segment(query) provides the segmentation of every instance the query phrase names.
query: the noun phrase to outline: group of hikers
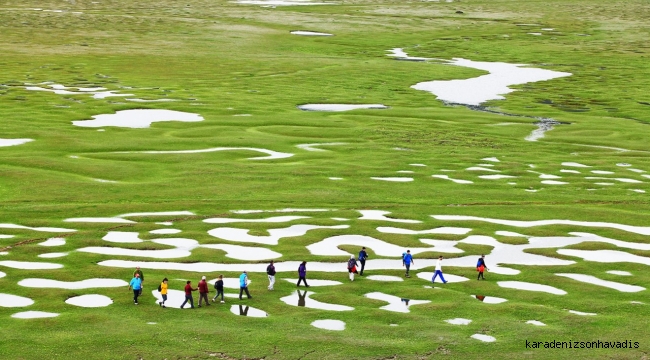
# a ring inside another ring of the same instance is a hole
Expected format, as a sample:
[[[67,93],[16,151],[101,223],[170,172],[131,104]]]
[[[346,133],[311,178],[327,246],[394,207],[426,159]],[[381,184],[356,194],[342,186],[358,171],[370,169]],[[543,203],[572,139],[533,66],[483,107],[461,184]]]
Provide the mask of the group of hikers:
[[[191,280],[187,280],[184,290],[185,294],[185,300],[180,307],[182,309],[189,302],[191,308],[194,308],[194,302],[192,292],[199,291],[199,298],[198,307],[202,307],[203,300],[208,307],[210,304],[208,297],[209,287],[205,276],[202,276],[197,288],[193,288]],[[368,255],[365,247],[362,247],[357,258],[353,254],[347,263],[347,267],[350,281],[354,281],[355,274],[363,276],[366,262]],[[138,298],[142,293],[144,277],[140,267],[136,267],[132,279],[129,284],[129,289],[133,291],[133,301],[136,306],[138,303]],[[246,270],[239,277],[239,298],[241,301],[244,292],[249,300],[253,297],[249,293],[248,286],[250,281]],[[214,284],[216,294],[212,299],[213,303],[221,296],[220,302],[224,304],[224,288],[223,275],[220,275]],[[402,265],[406,268],[405,277],[410,278],[410,266],[415,263],[409,249],[402,256]],[[266,270],[269,282],[268,290],[274,290],[275,278],[276,272],[274,262],[272,259]],[[296,285],[299,287],[302,282],[308,288],[306,261],[304,261],[299,265],[298,272],[299,279]],[[158,288],[163,300],[157,303],[162,307],[166,308],[165,302],[167,301],[168,287],[168,279],[164,278]],[[485,255],[481,255],[477,262],[476,269],[478,273],[477,280],[485,280],[484,275],[484,271],[488,269],[485,262]],[[433,284],[438,276],[443,283],[447,283],[442,272],[442,264],[443,256],[439,256],[436,265],[434,274],[431,280]]]

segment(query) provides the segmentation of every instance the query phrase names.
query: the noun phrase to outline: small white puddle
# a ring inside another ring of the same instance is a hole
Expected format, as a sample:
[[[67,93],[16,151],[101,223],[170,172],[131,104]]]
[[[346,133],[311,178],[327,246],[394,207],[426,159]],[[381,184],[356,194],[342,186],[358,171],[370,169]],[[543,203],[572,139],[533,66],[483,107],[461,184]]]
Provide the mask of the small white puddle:
[[[391,218],[384,216],[392,212],[387,211],[375,210],[357,210],[363,215],[357,220],[370,220],[385,221],[403,223],[421,223],[421,221],[417,220],[399,219]]]
[[[625,183],[642,183],[644,182],[635,179],[623,178],[614,178],[596,177],[585,177],[585,179],[590,180],[614,180]]]
[[[478,167],[470,167],[465,170],[470,171],[479,171],[496,172],[500,172],[499,170],[491,169],[492,168]],[[490,166],[492,166],[491,164]]]
[[[214,237],[230,241],[256,243],[271,245],[278,245],[280,238],[297,237],[305,235],[308,231],[318,229],[349,229],[349,225],[322,226],[314,225],[293,225],[287,228],[268,229],[269,236],[257,236],[247,234],[251,230],[245,229],[224,227],[213,229],[208,231],[208,234]]]
[[[531,324],[537,326],[545,326],[547,325],[542,322],[535,320],[530,320],[525,323],[527,324]]]
[[[337,177],[329,177],[330,180],[343,180],[343,178]]]
[[[555,275],[569,278],[578,281],[595,285],[609,288],[617,290],[623,292],[637,292],[645,290],[645,288],[640,286],[629,285],[616,282],[603,280],[596,277],[590,275],[580,274],[559,273]]]
[[[149,231],[149,233],[154,234],[160,235],[161,233],[162,235],[169,234],[176,234],[181,232],[181,230],[175,229],[159,229],[155,230]]]
[[[590,261],[604,263],[611,263],[624,262],[637,263],[646,265],[650,265],[650,258],[621,251],[607,250],[583,250],[561,249],[556,252],[562,255],[579,257],[587,261]]]
[[[165,102],[169,102],[178,101],[175,99],[170,99],[166,98],[158,99],[148,99],[130,98],[126,98],[125,100],[134,102],[143,103]]]
[[[58,258],[63,257],[68,255],[68,253],[67,252],[63,253],[58,253],[54,252],[56,253],[46,253],[38,255],[39,258]]]
[[[324,329],[324,330],[341,331],[345,330],[346,323],[342,321],[338,320],[334,320],[326,319],[324,320],[317,320],[312,322],[311,325],[317,328]]]
[[[253,317],[268,317],[267,313],[259,309],[254,308],[247,305],[232,305],[230,309],[231,313],[242,316]]]
[[[139,232],[128,232],[110,231],[101,239],[103,240],[116,243],[139,243],[144,241],[139,238]]]
[[[64,267],[60,264],[50,263],[36,262],[14,261],[0,261],[0,266],[4,266],[17,269],[32,270],[46,270],[59,269]]]
[[[0,307],[24,307],[32,305],[34,302],[32,299],[15,295],[9,294],[0,293]]]
[[[379,292],[373,292],[364,295],[365,297],[376,300],[384,301],[390,304],[380,307],[380,309],[395,312],[406,313],[410,313],[409,307],[413,305],[417,305],[424,304],[432,302],[428,300],[416,300],[406,299],[391,295],[386,294]]]
[[[78,230],[72,229],[59,228],[43,227],[31,227],[13,224],[8,224],[4,223],[6,224],[0,224],[0,228],[15,229],[22,229],[35,231],[42,232],[53,232],[57,233],[66,232],[75,232]]]
[[[563,173],[569,173],[580,174],[581,172],[577,170],[563,169],[561,169],[560,172]]]
[[[342,283],[338,281],[328,280],[309,279],[309,283],[310,287],[317,287],[328,286],[341,285]],[[298,281],[298,279],[285,278],[283,280],[296,284]]]
[[[527,34],[531,35],[540,36],[543,34],[541,33],[536,32],[532,32]]]
[[[334,3],[320,2],[313,2],[310,0],[236,0],[235,2],[239,4],[250,5],[260,5],[263,7],[270,7],[272,8],[276,6],[289,6],[312,5],[331,5]]]
[[[585,165],[580,163],[572,162],[564,162],[560,165],[568,167],[574,167],[587,168],[592,166]]]
[[[554,180],[544,180],[540,182],[543,184],[550,185],[564,185],[569,184],[566,182]]]
[[[104,307],[108,306],[114,302],[108,297],[103,295],[93,294],[89,295],[84,295],[72,297],[64,301],[68,304],[81,307],[93,308],[98,307]]]
[[[290,33],[295,35],[310,36],[333,36],[333,34],[319,32],[309,31],[303,31],[297,30],[299,31],[291,31]]]
[[[376,281],[395,282],[400,282],[404,281],[403,278],[397,276],[379,275],[371,275],[366,277],[366,279]]]
[[[473,182],[468,180],[464,180],[451,178],[447,175],[431,175],[432,177],[442,179],[449,180],[459,184],[472,184]]]
[[[468,325],[473,321],[469,319],[459,318],[455,318],[453,319],[449,319],[444,321],[446,322],[453,325]]]
[[[15,237],[15,235],[0,235],[0,239],[9,239]]]
[[[495,342],[496,340],[497,339],[493,337],[488,335],[480,334],[475,334],[470,337],[484,342]]]
[[[611,171],[596,170],[592,170],[591,173],[598,174],[606,175],[613,174],[615,173]]]
[[[455,283],[467,281],[469,280],[468,278],[451,274],[448,274],[443,271],[443,275],[445,279],[448,283]],[[421,272],[417,274],[417,277],[424,280],[431,281],[435,273],[431,272]],[[436,280],[436,281],[442,283],[442,281],[439,276]]]
[[[569,314],[570,313],[583,316],[593,316],[598,315],[595,313],[589,313],[572,310],[569,310]]]
[[[337,112],[348,111],[352,110],[361,109],[387,109],[388,107],[384,105],[380,104],[359,104],[355,105],[347,104],[307,104],[303,105],[299,105],[298,108],[304,111],[314,111]]]
[[[596,185],[607,186],[611,186],[616,184],[613,183],[603,182],[599,182],[597,183],[593,183]]]
[[[223,151],[253,151],[268,154],[268,156],[254,157],[248,158],[248,160],[271,160],[288,158],[294,156],[294,154],[273,151],[268,149],[244,147],[215,147],[217,148],[212,148],[192,150],[179,150],[159,151],[155,150],[147,151],[131,151],[113,152],[119,154],[190,154],[205,153]]]
[[[0,147],[4,147],[21,145],[35,140],[32,139],[4,139],[0,138]]]
[[[155,224],[159,225],[168,226],[172,226],[173,224],[173,222],[156,222]]]
[[[11,315],[12,318],[25,319],[50,318],[59,316],[59,314],[57,313],[53,313],[38,311],[25,311],[27,312],[22,312],[16,313]]]
[[[415,163],[413,164],[408,164],[411,166],[421,167],[425,167],[428,165],[423,164]]]
[[[66,242],[64,238],[51,238],[37,245],[49,247],[60,246],[65,245]]]
[[[565,291],[551,286],[533,283],[516,281],[501,281],[497,283],[500,287],[514,289],[530,291],[543,292],[552,294],[557,295],[565,295],[568,293]]]
[[[499,174],[494,174],[496,175],[482,175],[478,177],[482,179],[494,180],[510,178],[516,178],[516,176],[503,175]]]
[[[310,218],[306,216],[276,216],[278,217],[273,217],[261,219],[249,219],[227,218],[212,218],[203,220],[203,222],[208,223],[216,224],[233,223],[241,222],[256,223],[277,223],[288,222],[296,220]]]
[[[316,293],[309,291],[305,291],[295,290],[291,295],[283,297],[280,300],[289,305],[294,306],[310,308],[322,310],[339,311],[350,311],[355,309],[352,307],[342,305],[319,302],[310,298],[311,294],[312,295]]]
[[[6,275],[6,273],[2,272],[0,272],[0,278],[7,276]]]
[[[170,110],[156,109],[134,109],[132,110],[126,110],[118,111],[114,114],[104,114],[92,116],[94,120],[90,120],[72,121],[73,125],[83,127],[101,127],[110,126],[130,128],[149,128],[153,122],[177,121],[186,122],[196,122],[205,120],[200,115],[191,113]]]
[[[480,160],[487,161],[496,162],[500,162],[500,160],[498,158],[494,157],[486,157],[488,158],[483,158]]]
[[[188,211],[165,211],[163,212],[142,212],[130,213],[118,215],[118,217],[142,217],[163,216],[189,216],[196,215],[192,212]]]
[[[136,222],[118,217],[86,217],[82,218],[71,218],[63,220],[65,222],[71,222],[92,223],[115,223],[132,224]]]
[[[647,192],[645,190],[637,189],[631,189],[631,191],[638,193],[643,193]]]
[[[628,272],[628,271],[610,270],[611,271],[607,271],[606,273],[614,275],[625,276],[632,276],[632,273]]]
[[[83,280],[74,282],[70,282],[47,279],[28,278],[20,281],[18,285],[31,288],[51,288],[73,290],[96,288],[105,288],[126,287],[130,284],[125,281],[118,279],[114,279],[96,278]]]
[[[371,177],[371,179],[375,180],[393,182],[410,182],[414,180],[413,178],[407,177]]]
[[[473,298],[485,303],[490,304],[498,304],[503,303],[507,301],[507,299],[505,299],[497,297],[478,295],[469,295]]]
[[[505,231],[496,231],[495,234],[497,235],[511,237],[529,237],[526,235],[520,234],[515,232]]]
[[[263,213],[265,212],[269,213],[276,212],[282,213],[299,212],[322,212],[333,211],[333,209],[329,209],[299,208],[283,208],[285,209],[267,210],[230,210],[230,212],[237,214]]]
[[[410,174],[414,173],[414,171],[408,170],[401,170],[396,172],[399,173]]]
[[[335,142],[331,143],[318,143],[302,144],[296,145],[296,147],[307,151],[320,152],[327,151],[316,147],[319,146],[332,146],[345,145],[348,143],[338,142]]]
[[[424,230],[413,230],[401,228],[389,227],[377,227],[377,231],[384,233],[395,234],[417,235],[426,234],[440,234],[461,235],[465,235],[473,229],[467,228],[445,227],[441,227],[432,229]]]

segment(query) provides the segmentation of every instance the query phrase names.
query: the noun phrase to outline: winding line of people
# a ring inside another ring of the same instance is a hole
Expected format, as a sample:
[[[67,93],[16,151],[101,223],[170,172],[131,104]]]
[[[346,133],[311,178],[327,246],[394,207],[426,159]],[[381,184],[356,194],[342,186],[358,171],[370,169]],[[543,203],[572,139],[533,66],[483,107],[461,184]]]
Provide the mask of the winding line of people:
[[[182,309],[188,302],[193,310],[194,302],[192,292],[199,291],[200,299],[197,307],[201,307],[204,300],[207,307],[211,304],[208,298],[209,287],[205,276],[202,276],[197,288],[192,287],[191,281],[188,280],[184,288],[185,296],[185,300],[180,307]],[[350,281],[354,281],[355,274],[362,276],[365,268],[365,264],[368,257],[365,247],[362,247],[358,257],[358,263],[353,254],[347,262],[347,267]],[[129,290],[133,290],[133,300],[135,305],[138,305],[138,298],[142,293],[144,277],[140,267],[136,267],[132,279],[129,284]],[[243,293],[246,293],[248,300],[252,298],[248,289],[250,282],[247,271],[244,271],[239,277],[239,300],[242,300]],[[214,285],[217,294],[211,299],[214,303],[221,295],[221,303],[225,303],[224,298],[224,286],[223,275],[220,274]],[[406,268],[405,277],[410,278],[410,266],[415,263],[409,249],[402,254],[402,266]],[[273,259],[272,259],[266,269],[269,282],[268,290],[273,292],[274,288],[276,271]],[[299,279],[296,285],[298,288],[302,282],[306,287],[310,287],[307,283],[307,262],[304,261],[299,265],[298,272]],[[168,279],[164,278],[158,288],[163,300],[157,303],[162,307],[166,308],[165,302],[168,300]],[[484,271],[489,270],[485,262],[485,255],[481,255],[477,262],[476,269],[478,273],[477,280],[485,280]],[[442,271],[442,266],[443,256],[439,256],[432,279],[433,284],[438,276],[443,283],[447,284]],[[362,265],[358,271],[359,262]]]

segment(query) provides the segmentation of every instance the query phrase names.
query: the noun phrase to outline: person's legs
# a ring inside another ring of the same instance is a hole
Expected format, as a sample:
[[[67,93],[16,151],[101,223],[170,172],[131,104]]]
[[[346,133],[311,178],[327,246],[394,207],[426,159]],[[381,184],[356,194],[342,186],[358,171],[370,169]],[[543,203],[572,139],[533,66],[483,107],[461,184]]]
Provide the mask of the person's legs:
[[[485,280],[484,276],[484,272],[481,271],[479,274],[480,278],[483,278],[481,279]]]
[[[349,275],[350,281],[354,281],[354,274],[350,268],[349,270]]]
[[[364,260],[360,260],[361,268],[361,269],[359,273],[360,276],[363,276],[363,272],[365,268],[365,265],[366,261]]]
[[[165,295],[162,295],[162,298],[163,300],[161,304],[162,307],[166,307],[165,304],[165,303],[167,300],[167,294],[163,294]]]
[[[433,284],[435,281],[435,280],[439,274],[437,273],[440,271],[435,271],[431,281],[432,281]]]
[[[242,298],[243,292],[245,288],[244,287],[240,287],[239,299],[242,300]]]
[[[138,302],[138,297],[140,293],[140,289],[136,290],[133,290],[134,295],[133,299],[135,304],[139,303]]]
[[[189,301],[191,305],[191,308],[194,308],[193,302],[193,298],[190,294],[189,299]]]
[[[409,277],[410,265],[411,264],[405,264],[406,270],[406,272],[405,276],[408,277]]]
[[[271,290],[273,290],[274,289],[275,277],[274,275],[268,275],[269,283],[268,289]]]
[[[184,306],[188,301],[188,297],[186,294],[185,300],[180,307],[182,309]]]
[[[439,272],[439,275],[441,279],[443,282],[443,283],[447,283],[447,282],[444,278],[442,271],[436,271]]]
[[[223,304],[224,300],[224,294],[223,290],[219,290],[217,294],[217,297],[220,293],[221,295],[221,301]]]
[[[203,297],[203,293],[201,293],[200,292],[199,297],[198,307],[201,307],[202,305]]]
[[[306,285],[306,279],[303,277],[299,277],[299,279],[297,285],[298,286],[300,286],[301,281],[305,283],[305,287]]]
[[[251,298],[251,296],[249,292],[247,287],[245,287],[244,290],[246,294],[249,299]]]

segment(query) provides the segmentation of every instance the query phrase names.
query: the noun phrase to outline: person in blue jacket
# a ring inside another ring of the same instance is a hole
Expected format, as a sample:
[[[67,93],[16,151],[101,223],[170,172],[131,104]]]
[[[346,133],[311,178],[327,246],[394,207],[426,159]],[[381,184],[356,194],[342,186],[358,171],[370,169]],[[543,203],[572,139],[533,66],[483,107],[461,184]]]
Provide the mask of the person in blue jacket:
[[[485,280],[483,272],[488,269],[485,263],[485,255],[483,255],[478,259],[477,266],[478,275],[477,280],[483,279],[484,280]]]
[[[403,255],[403,266],[407,267],[406,268],[405,278],[406,277],[410,277],[409,273],[410,269],[410,266],[413,262],[414,265],[414,261],[411,254],[410,255],[410,250],[406,250],[408,251],[404,254]]]
[[[248,278],[247,271],[244,271],[240,276],[240,288],[239,299],[242,300],[243,291],[244,292],[245,292],[249,300],[250,299],[252,298],[248,290]]]
[[[135,305],[138,305],[138,297],[140,294],[142,287],[142,280],[140,279],[140,275],[136,273],[132,280],[130,281],[129,286],[129,290],[133,290],[133,295],[134,293],[133,300]]]
[[[363,274],[365,267],[366,260],[368,257],[365,246],[364,248],[363,246],[360,252],[359,251],[358,259],[361,265],[361,268],[359,274],[361,276],[363,276]]]

